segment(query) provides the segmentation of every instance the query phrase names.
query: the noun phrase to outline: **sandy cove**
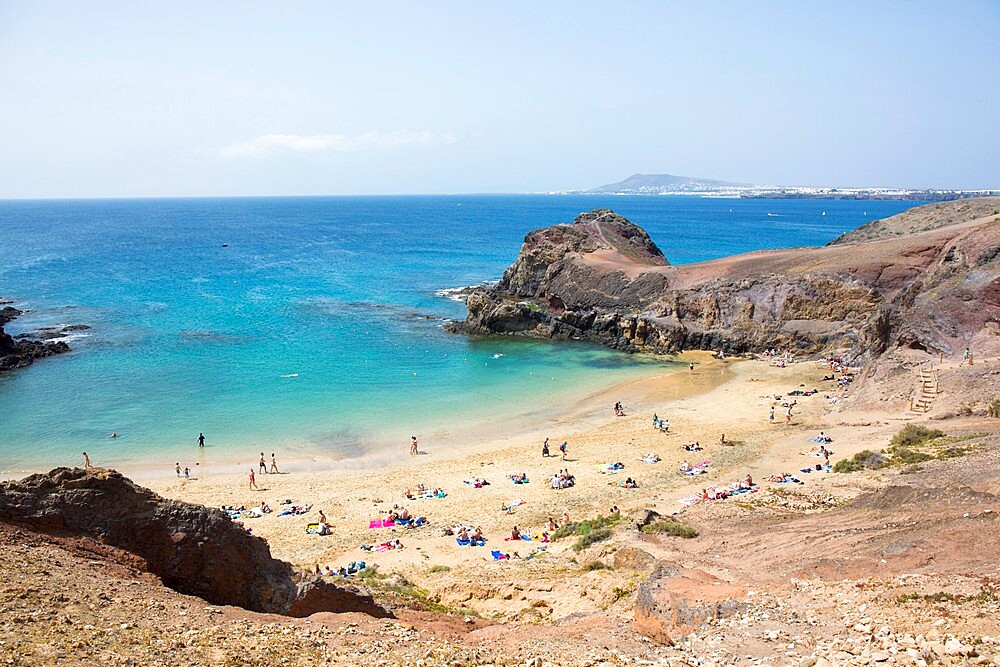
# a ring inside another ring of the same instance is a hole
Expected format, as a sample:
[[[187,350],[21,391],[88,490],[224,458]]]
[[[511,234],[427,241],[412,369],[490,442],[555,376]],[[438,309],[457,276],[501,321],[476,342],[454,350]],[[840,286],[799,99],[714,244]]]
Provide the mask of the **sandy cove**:
[[[274,555],[306,568],[318,563],[337,567],[357,559],[376,564],[385,571],[490,559],[490,549],[528,553],[538,544],[504,542],[514,525],[532,534],[540,531],[546,519],[568,513],[572,521],[606,513],[615,504],[624,511],[650,506],[665,514],[684,509],[677,500],[711,484],[726,484],[751,473],[759,483],[768,473],[797,471],[818,460],[801,454],[821,428],[834,439],[835,460],[869,446],[878,426],[829,428],[822,420],[834,395],[832,383],[819,381],[829,370],[811,361],[778,368],[758,360],[716,360],[704,353],[688,353],[678,359],[696,362],[695,370],[674,372],[621,385],[582,400],[571,414],[539,428],[536,433],[446,451],[437,450],[433,441],[421,443],[421,456],[409,457],[404,443],[396,460],[379,469],[306,472],[256,476],[260,491],[249,491],[246,475],[219,475],[182,482],[172,477],[148,481],[149,486],[164,496],[208,506],[237,505],[254,506],[265,500],[276,512],[245,523],[270,543]],[[369,521],[397,504],[408,508],[412,516],[427,516],[431,526],[413,529],[368,529]],[[810,397],[799,397],[791,425],[785,425],[780,404],[773,425],[767,416],[775,394],[813,388],[830,389]],[[481,526],[488,540],[486,548],[460,548],[442,528],[459,523]],[[407,500],[403,491],[420,483],[446,490],[446,498]],[[314,520],[322,508],[333,526],[331,536],[306,535],[305,525]],[[577,477],[574,488],[552,491],[547,478],[564,467]],[[712,461],[707,474],[694,478],[677,474],[683,460],[691,462]],[[399,537],[406,549],[379,553],[362,552],[360,544],[376,544]],[[313,506],[307,515],[279,517],[280,501],[287,498],[295,504]],[[809,487],[825,487],[836,482],[824,474],[802,476]],[[626,468],[614,476],[598,472],[603,464],[621,460]],[[668,435],[651,426],[653,412],[671,421]],[[638,460],[647,452],[656,452],[664,459],[654,466]],[[527,472],[530,484],[513,485],[508,474]],[[516,498],[526,501],[509,516],[500,507]],[[491,483],[477,490],[462,480],[483,477]],[[622,489],[617,484],[629,476],[637,479],[639,489]],[[624,403],[626,417],[615,417],[611,408],[616,400]],[[683,444],[700,441],[703,453],[684,452]],[[543,459],[539,448],[547,436],[553,456]],[[558,444],[568,440],[567,462],[560,460]],[[570,546],[566,542],[549,545],[550,552],[560,552]],[[721,433],[736,446],[719,446]]]

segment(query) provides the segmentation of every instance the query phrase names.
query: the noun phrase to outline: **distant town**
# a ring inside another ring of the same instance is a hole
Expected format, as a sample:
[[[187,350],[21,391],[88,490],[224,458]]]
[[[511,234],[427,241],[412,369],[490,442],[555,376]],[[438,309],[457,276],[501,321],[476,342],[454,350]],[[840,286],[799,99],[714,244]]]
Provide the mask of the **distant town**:
[[[665,174],[635,174],[624,180],[590,189],[571,192],[584,194],[691,196],[727,198],[849,199],[864,200],[898,200],[941,201],[984,196],[1000,196],[1000,189],[959,190],[951,189],[912,189],[889,187],[820,187],[755,185]]]

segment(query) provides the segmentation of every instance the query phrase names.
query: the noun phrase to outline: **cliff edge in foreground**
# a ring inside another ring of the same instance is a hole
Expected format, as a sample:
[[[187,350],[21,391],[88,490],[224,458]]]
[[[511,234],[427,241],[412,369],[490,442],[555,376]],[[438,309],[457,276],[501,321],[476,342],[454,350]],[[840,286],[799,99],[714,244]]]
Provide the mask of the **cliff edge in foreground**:
[[[323,611],[357,611],[380,617],[390,615],[359,589],[332,585],[316,576],[295,572],[290,564],[273,558],[267,543],[231,521],[221,510],[168,500],[110,470],[57,468],[49,473],[33,475],[17,482],[0,483],[0,521],[55,535],[90,538],[138,556],[165,584],[178,592],[194,595],[214,604],[238,606],[253,611],[283,614],[300,617]]]
[[[764,251],[673,267],[641,228],[605,208],[580,215],[572,224],[557,225],[527,234],[518,258],[496,286],[473,291],[467,298],[468,318],[452,329],[473,334],[512,334],[539,338],[591,340],[624,351],[671,353],[687,349],[723,350],[733,353],[757,352],[773,348],[810,354],[832,350],[845,351],[852,362],[862,365],[895,347],[952,355],[979,335],[992,339],[1000,314],[1000,202],[995,199],[955,206],[919,207],[911,213],[924,231],[911,232],[908,225],[881,225],[873,239],[855,243],[849,235],[826,247]]]

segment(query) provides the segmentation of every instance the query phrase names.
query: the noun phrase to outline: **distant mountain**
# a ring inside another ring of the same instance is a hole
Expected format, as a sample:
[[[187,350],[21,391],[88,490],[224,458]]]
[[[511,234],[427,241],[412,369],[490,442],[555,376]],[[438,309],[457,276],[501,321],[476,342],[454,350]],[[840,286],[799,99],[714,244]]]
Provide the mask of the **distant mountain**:
[[[619,182],[600,186],[590,191],[597,193],[615,193],[648,194],[695,192],[711,191],[718,189],[751,187],[746,184],[730,182],[720,180],[662,174],[641,174],[637,173]]]

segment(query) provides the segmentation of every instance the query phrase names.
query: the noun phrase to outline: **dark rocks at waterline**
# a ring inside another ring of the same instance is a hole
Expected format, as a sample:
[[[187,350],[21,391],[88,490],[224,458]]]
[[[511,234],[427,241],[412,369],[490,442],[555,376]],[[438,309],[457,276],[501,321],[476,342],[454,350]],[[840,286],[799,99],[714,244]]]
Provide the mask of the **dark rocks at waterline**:
[[[33,475],[18,482],[0,483],[0,520],[43,533],[92,539],[136,555],[169,587],[181,593],[197,596],[213,604],[238,606],[253,611],[303,616],[321,611],[336,612],[357,611],[380,617],[392,616],[360,588],[337,584],[295,569],[290,564],[273,558],[265,540],[251,535],[221,511],[163,498],[111,470],[57,468],[49,473]]]
[[[0,310],[0,372],[10,371],[28,366],[36,360],[45,357],[71,351],[69,346],[63,341],[51,342],[50,339],[61,338],[71,331],[77,331],[91,328],[86,325],[71,325],[59,328],[46,328],[38,334],[23,334],[13,337],[4,331],[4,326],[24,312],[10,306],[6,306]],[[42,338],[47,340],[37,340]]]

